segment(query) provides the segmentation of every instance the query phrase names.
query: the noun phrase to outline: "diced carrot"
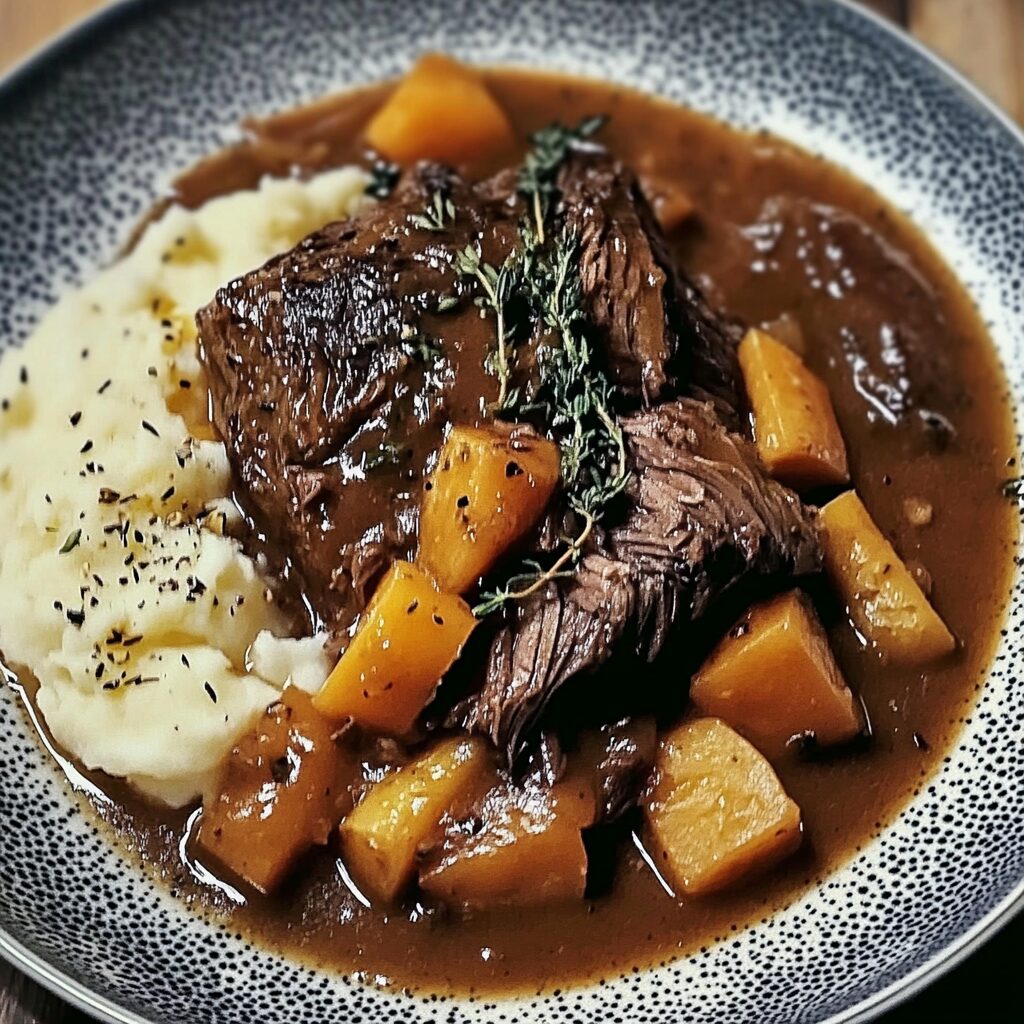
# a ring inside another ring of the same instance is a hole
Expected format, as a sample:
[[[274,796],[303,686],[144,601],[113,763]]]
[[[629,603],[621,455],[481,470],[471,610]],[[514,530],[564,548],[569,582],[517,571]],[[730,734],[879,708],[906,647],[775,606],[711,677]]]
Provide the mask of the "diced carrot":
[[[767,757],[781,755],[791,737],[811,734],[819,745],[828,746],[850,740],[864,728],[860,706],[844,681],[823,628],[808,600],[796,589],[753,607],[728,633],[699,669],[691,685],[690,698],[703,713],[721,718],[755,744]]]
[[[461,598],[442,591],[428,572],[408,562],[396,562],[381,581],[362,618],[359,629],[314,701],[318,711],[336,721],[349,717],[367,727],[396,735],[408,732],[444,674],[455,661],[477,621]]]
[[[771,475],[798,490],[843,484],[849,480],[846,449],[827,389],[823,382],[806,367],[798,355],[762,330],[750,329],[742,340],[738,354],[748,398],[753,412],[755,440],[759,456]]]
[[[669,234],[677,229],[694,214],[696,208],[691,196],[681,184],[673,179],[658,173],[641,173],[641,183],[644,194],[650,203],[660,227]]]
[[[272,706],[227,758],[215,799],[204,804],[197,839],[199,848],[264,894],[276,888],[299,856],[312,845],[323,844],[343,812],[357,774],[355,760],[342,758],[332,737],[333,728],[313,707],[309,696],[293,686],[285,690],[281,701]]]
[[[491,767],[486,743],[477,737],[445,739],[414,762],[392,773],[376,784],[339,827],[344,862],[359,885],[380,899],[393,900],[412,877],[418,850],[433,837],[439,835],[442,818],[460,803],[475,794],[482,796],[491,780]]]
[[[749,743],[718,719],[708,718],[684,723],[667,734],[661,742],[655,766],[657,780],[645,805],[645,815],[657,865],[679,892],[695,895],[718,890],[771,865],[795,851],[802,839],[800,809],[787,795],[770,765]]]
[[[931,605],[912,574],[874,522],[856,493],[849,490],[820,509],[820,520],[824,527],[825,566],[832,583],[845,603],[854,625],[877,649],[895,662],[914,663],[928,661],[950,653],[955,647],[954,637]]]
[[[400,82],[366,129],[366,139],[371,148],[383,156],[402,164],[409,164],[421,159],[431,159],[457,166],[474,163],[509,153],[515,148],[515,136],[506,114],[489,93],[481,75],[475,70],[449,57],[438,54],[426,54]]]
[[[501,905],[531,905],[582,898],[586,882],[587,858],[580,829],[591,822],[594,812],[593,797],[574,786],[559,785],[548,791],[499,787],[489,795],[483,806],[481,828],[472,834],[457,831],[450,834],[439,855],[419,874],[422,889],[447,903],[464,908],[484,909]]]
[[[501,427],[475,428],[454,426],[440,453],[437,468],[426,482],[421,512],[419,562],[432,573],[444,589],[458,594],[473,585],[541,516],[558,482],[560,470],[559,446],[533,434]]]

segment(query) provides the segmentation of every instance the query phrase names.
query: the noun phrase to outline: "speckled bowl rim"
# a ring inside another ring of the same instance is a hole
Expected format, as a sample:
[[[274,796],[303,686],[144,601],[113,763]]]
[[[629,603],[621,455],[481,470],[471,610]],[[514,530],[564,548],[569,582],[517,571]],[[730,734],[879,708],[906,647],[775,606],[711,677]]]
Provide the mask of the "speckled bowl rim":
[[[820,1024],[863,1024],[895,1008],[968,959],[1024,909],[1024,877],[1003,900],[973,926],[922,965],[858,1003],[820,1022]],[[0,927],[0,956],[45,989],[98,1020],[118,1024],[152,1024],[149,1020],[94,992],[90,988],[49,964]],[[17,62],[0,79],[0,100],[16,92],[23,82],[48,65],[56,63],[67,50],[81,46],[126,15],[153,5],[153,0],[110,0],[100,9],[80,19]],[[852,0],[827,0],[854,13],[932,66],[943,77],[972,101],[981,117],[996,121],[1018,145],[1024,157],[1024,130],[970,80],[910,35],[874,11]]]

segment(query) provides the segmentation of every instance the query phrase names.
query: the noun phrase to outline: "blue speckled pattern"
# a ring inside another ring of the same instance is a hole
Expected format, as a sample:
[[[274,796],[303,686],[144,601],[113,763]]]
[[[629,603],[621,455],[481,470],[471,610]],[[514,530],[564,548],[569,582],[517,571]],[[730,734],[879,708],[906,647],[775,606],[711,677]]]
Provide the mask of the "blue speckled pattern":
[[[622,80],[747,126],[764,126],[837,160],[874,184],[922,224],[970,288],[1000,348],[1020,408],[1024,382],[1024,144],[920,54],[847,7],[811,0],[646,0],[637,3],[482,0],[292,0],[184,1],[131,4],[18,77],[0,95],[0,344],[22,341],[53,297],[112,257],[131,224],[178,168],[229,139],[240,117],[295,104],[329,90],[400,72],[418,50],[441,48],[478,61],[530,63]],[[338,1021],[453,1022],[784,1022],[846,1019],[956,943],[1020,891],[1024,870],[1024,668],[1019,639],[1024,613],[1019,584],[1007,638],[959,746],[896,824],[847,867],[769,922],[666,968],[544,997],[496,1003],[394,996],[275,959],[219,926],[202,922],[124,863],[81,812],[34,739],[13,692],[0,689],[0,928],[65,974],[146,1020],[262,1024]]]

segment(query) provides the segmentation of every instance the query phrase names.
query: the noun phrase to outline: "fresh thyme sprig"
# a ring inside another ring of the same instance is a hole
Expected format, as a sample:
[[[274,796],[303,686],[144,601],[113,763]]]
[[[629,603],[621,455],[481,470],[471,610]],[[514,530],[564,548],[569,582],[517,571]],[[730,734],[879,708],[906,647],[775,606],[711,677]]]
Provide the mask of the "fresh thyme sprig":
[[[538,262],[538,274],[530,281],[543,323],[561,341],[559,346],[545,345],[539,352],[540,380],[535,402],[546,407],[551,427],[560,438],[562,478],[571,506],[586,519],[598,519],[608,503],[623,490],[628,480],[627,457],[623,435],[610,410],[613,387],[604,371],[591,363],[591,352],[578,272],[579,240],[565,230]]]
[[[512,602],[523,600],[553,580],[571,576],[591,534],[612,501],[626,487],[629,477],[625,440],[611,410],[614,388],[604,371],[593,362],[589,337],[591,329],[584,307],[578,269],[581,248],[577,236],[564,229],[548,242],[557,194],[557,172],[573,145],[596,132],[605,119],[592,117],[573,130],[557,124],[536,134],[517,183],[530,211],[520,224],[521,247],[512,252],[499,270],[481,262],[480,252],[471,246],[458,255],[457,268],[463,276],[475,278],[484,290],[484,300],[494,311],[498,322],[494,369],[499,378],[499,409],[512,418],[540,411],[560,443],[562,481],[569,505],[582,521],[576,536],[563,538],[564,549],[547,569],[532,559],[501,588],[483,593],[473,612],[480,618]],[[520,404],[518,392],[509,392],[511,341],[516,329],[509,329],[507,307],[514,294],[523,297],[532,325],[538,325],[553,338],[538,347],[538,382],[528,404]]]
[[[434,190],[430,203],[423,214],[411,214],[407,220],[414,226],[427,231],[441,231],[456,218],[456,209],[451,199],[439,190]]]
[[[607,120],[604,116],[593,116],[582,121],[573,129],[557,122],[531,135],[531,149],[524,160],[518,179],[518,192],[531,203],[537,242],[541,245],[545,245],[545,225],[554,200],[558,193],[556,182],[557,175],[571,148],[595,134]]]
[[[519,392],[509,390],[511,374],[510,353],[514,332],[509,315],[509,306],[513,297],[522,285],[522,263],[517,253],[513,252],[498,269],[483,260],[480,250],[470,243],[456,255],[455,270],[462,276],[476,281],[483,290],[482,306],[491,308],[496,317],[496,344],[493,360],[489,360],[489,369],[497,376],[499,383],[499,393],[494,406],[497,411],[505,411],[517,401]]]

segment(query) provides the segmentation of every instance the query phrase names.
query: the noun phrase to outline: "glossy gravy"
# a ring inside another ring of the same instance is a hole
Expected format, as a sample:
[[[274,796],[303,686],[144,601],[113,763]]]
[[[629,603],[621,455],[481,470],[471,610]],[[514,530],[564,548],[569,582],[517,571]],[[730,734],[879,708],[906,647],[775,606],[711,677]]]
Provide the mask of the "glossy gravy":
[[[1012,507],[1001,494],[1002,481],[1017,474],[1006,385],[980,320],[957,281],[915,229],[875,193],[834,166],[769,136],[742,134],[689,111],[607,84],[499,69],[487,73],[487,82],[522,136],[556,118],[569,123],[596,112],[611,117],[601,139],[641,175],[683,183],[698,213],[670,238],[680,262],[702,283],[714,305],[755,325],[783,320],[776,330],[802,333],[807,361],[828,383],[849,451],[854,485],[899,552],[933,582],[933,603],[961,643],[953,657],[924,669],[884,665],[833,608],[831,634],[843,671],[867,708],[874,736],[862,749],[819,760],[794,758],[778,767],[784,786],[802,808],[807,838],[800,854],[771,875],[734,892],[701,899],[675,900],[648,866],[630,818],[592,856],[592,896],[581,904],[449,918],[416,905],[387,911],[366,907],[347,889],[332,851],[312,855],[281,894],[271,899],[245,897],[181,857],[194,813],[165,814],[141,804],[109,778],[93,779],[113,800],[94,801],[119,847],[141,860],[196,909],[229,916],[233,928],[270,946],[379,985],[480,993],[544,989],[664,962],[767,917],[864,846],[920,788],[952,743],[982,685],[1005,612],[1016,527]],[[386,84],[337,97],[249,126],[250,138],[181,176],[173,199],[190,205],[253,184],[265,173],[305,172],[367,158],[360,143],[361,128],[390,91]],[[903,504],[908,498],[932,504],[935,518],[926,528],[910,525]]]

